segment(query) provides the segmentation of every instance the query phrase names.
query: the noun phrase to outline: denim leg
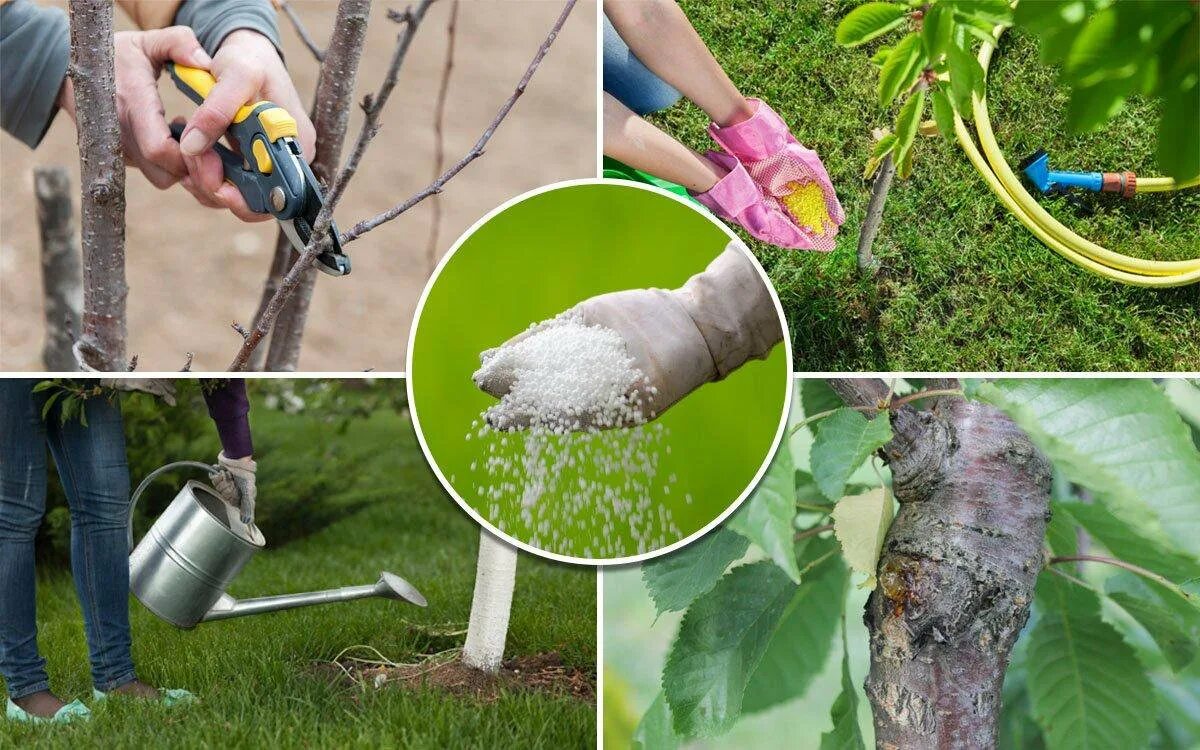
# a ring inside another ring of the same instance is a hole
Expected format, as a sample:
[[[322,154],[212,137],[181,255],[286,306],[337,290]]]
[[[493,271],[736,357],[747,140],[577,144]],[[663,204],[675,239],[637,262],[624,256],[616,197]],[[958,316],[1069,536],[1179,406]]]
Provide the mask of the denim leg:
[[[627,46],[606,16],[603,21],[603,89],[640,116],[669,107],[681,98],[681,93],[660,78],[646,67]]]
[[[0,674],[4,679],[9,698],[17,699],[49,688],[44,659],[39,654],[37,644],[34,549],[34,540],[44,514],[47,476],[45,427],[31,391],[37,381],[32,379],[0,379]]]
[[[129,582],[127,528],[130,510],[130,487],[122,417],[118,401],[97,397],[85,401],[87,427],[78,419],[69,420],[64,426],[53,420],[48,424],[50,445],[70,504],[72,527],[71,556],[72,572],[82,609],[95,688],[105,692],[135,679],[128,608]]]

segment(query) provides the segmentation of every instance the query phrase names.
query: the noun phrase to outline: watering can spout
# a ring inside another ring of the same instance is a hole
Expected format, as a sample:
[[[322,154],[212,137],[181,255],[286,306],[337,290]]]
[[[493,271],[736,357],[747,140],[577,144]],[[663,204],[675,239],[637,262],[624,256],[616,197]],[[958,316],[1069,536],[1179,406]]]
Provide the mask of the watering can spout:
[[[358,599],[377,597],[407,601],[418,606],[425,607],[427,602],[417,589],[404,579],[385,571],[375,584],[337,588],[322,591],[272,596],[241,600],[223,593],[202,618],[201,622],[213,621],[325,603],[348,601]]]

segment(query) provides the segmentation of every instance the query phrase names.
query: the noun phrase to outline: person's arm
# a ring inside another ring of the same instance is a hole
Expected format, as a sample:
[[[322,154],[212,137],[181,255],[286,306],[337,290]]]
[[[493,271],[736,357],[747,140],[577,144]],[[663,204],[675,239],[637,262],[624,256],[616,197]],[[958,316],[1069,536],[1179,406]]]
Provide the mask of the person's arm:
[[[40,6],[29,0],[15,0],[0,4],[0,67],[4,72],[4,84],[0,88],[0,127],[31,148],[36,148],[43,138],[58,110],[58,96],[69,64],[69,27],[66,14],[60,9]]]
[[[239,508],[242,523],[253,524],[257,491],[256,486],[256,463],[252,457],[253,449],[249,420],[249,404],[245,381],[240,378],[220,381],[202,381],[202,389],[209,413],[216,426],[223,449],[218,456],[218,465],[221,470],[213,477],[213,485],[229,504]]]

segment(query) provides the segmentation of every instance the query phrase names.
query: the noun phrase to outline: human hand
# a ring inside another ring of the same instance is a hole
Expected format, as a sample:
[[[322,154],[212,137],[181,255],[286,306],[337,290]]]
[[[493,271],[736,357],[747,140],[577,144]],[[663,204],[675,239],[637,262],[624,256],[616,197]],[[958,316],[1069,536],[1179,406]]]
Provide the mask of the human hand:
[[[253,525],[256,499],[256,463],[250,456],[230,460],[222,451],[218,456],[218,471],[213,476],[213,486],[228,504],[239,508],[241,521],[247,525]]]
[[[269,99],[283,108],[296,120],[298,132],[297,139],[307,160],[311,160],[315,152],[315,131],[297,92],[273,44],[263,34],[247,29],[239,29],[227,35],[207,68],[217,81],[203,103],[195,110],[181,135],[179,146],[187,174],[181,182],[203,205],[228,209],[244,221],[261,221],[271,219],[269,215],[252,212],[236,187],[224,181],[223,163],[212,147],[225,133],[239,108],[248,103]]]
[[[159,189],[166,189],[189,174],[178,144],[172,139],[165,117],[165,110],[157,88],[157,80],[165,62],[174,61],[190,66],[207,68],[212,62],[189,27],[176,26],[148,31],[121,32],[114,34],[116,98],[122,146],[127,162],[141,170],[152,184]],[[59,105],[72,119],[76,119],[72,79],[67,76],[60,92]]]
[[[529,360],[533,347],[529,340],[565,323],[605,329],[618,336],[631,366],[641,376],[622,380],[627,408],[578,411],[577,404],[548,393],[542,400],[537,393],[522,393],[520,402],[488,413],[489,424],[498,429],[523,429],[538,421],[570,425],[570,430],[629,426],[659,417],[665,410],[705,383],[722,378],[753,357],[764,357],[782,338],[782,327],[771,295],[745,250],[731,246],[706,268],[677,290],[639,289],[603,294],[581,302],[553,320],[534,327],[481,355],[481,368],[472,376],[478,388],[501,400],[516,391],[522,378],[539,363]],[[566,368],[577,367],[582,374],[595,364],[588,361],[589,351],[566,354]]]

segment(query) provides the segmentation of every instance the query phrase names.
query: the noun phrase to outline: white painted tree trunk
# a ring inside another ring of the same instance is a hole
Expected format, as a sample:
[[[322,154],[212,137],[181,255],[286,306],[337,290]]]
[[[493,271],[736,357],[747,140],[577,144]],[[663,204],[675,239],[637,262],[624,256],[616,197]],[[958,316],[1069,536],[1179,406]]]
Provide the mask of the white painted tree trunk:
[[[481,530],[475,586],[467,636],[463,651],[463,662],[470,667],[493,673],[499,670],[503,657],[510,615],[518,554],[516,549],[485,530]]]

